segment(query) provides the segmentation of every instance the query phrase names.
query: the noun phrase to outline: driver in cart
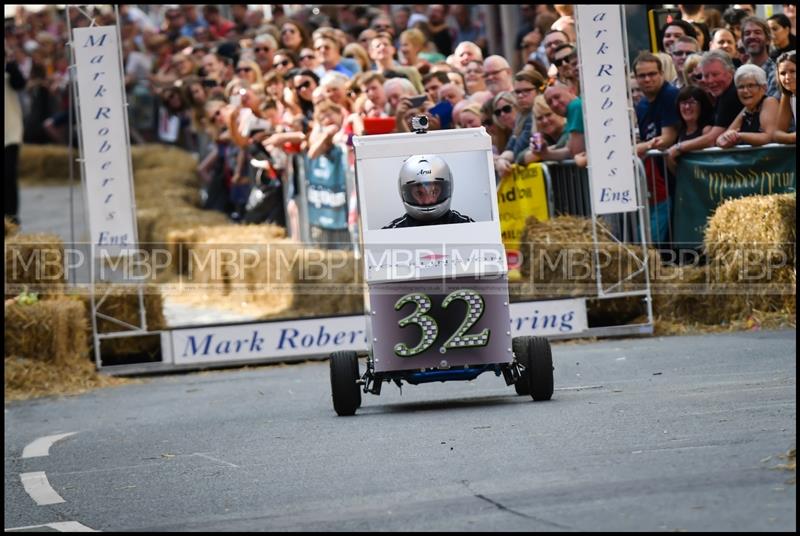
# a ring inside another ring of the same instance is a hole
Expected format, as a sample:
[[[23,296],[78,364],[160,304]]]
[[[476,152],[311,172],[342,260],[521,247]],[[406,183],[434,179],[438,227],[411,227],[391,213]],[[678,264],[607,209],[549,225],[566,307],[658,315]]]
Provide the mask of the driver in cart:
[[[472,218],[450,209],[453,190],[453,180],[450,168],[445,160],[435,155],[413,155],[404,162],[400,170],[398,181],[398,189],[405,208],[406,214],[390,222],[382,229],[475,222]]]

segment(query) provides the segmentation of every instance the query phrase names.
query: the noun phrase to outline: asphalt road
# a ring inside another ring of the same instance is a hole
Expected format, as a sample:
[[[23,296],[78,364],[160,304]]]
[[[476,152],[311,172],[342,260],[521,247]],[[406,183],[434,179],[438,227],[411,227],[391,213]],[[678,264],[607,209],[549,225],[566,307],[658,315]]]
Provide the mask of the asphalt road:
[[[5,529],[71,522],[101,531],[367,530],[486,531],[796,531],[796,474],[776,467],[786,462],[779,457],[796,444],[796,331],[787,331],[619,340],[554,345],[555,391],[552,401],[537,403],[519,396],[499,378],[486,373],[474,381],[408,386],[401,391],[387,384],[381,397],[367,395],[356,417],[337,417],[332,409],[327,362],[163,376],[74,397],[7,404],[5,416]],[[33,442],[42,437],[75,432],[50,445],[47,455],[30,457]],[[53,494],[40,495],[44,486],[26,491],[21,481],[43,471]],[[64,501],[38,506],[33,497],[55,498]]]

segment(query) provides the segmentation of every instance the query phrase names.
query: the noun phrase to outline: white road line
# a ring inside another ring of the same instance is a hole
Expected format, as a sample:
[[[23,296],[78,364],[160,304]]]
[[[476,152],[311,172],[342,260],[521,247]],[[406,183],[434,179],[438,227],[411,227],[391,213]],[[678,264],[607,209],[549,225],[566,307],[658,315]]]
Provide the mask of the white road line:
[[[238,468],[239,466],[229,462],[201,453],[194,453],[190,455],[193,456],[198,456],[223,464],[227,465],[231,467]]]
[[[101,532],[86,526],[78,522],[69,521],[67,522],[56,522],[40,525],[22,527],[8,528],[4,529],[5,532],[27,530],[45,527],[51,528],[57,531],[64,532]]]
[[[52,489],[48,481],[45,472],[22,473],[20,477],[25,490],[38,505],[46,505],[63,503],[66,501]]]
[[[32,442],[23,449],[22,458],[27,458],[48,456],[50,447],[56,442],[60,440],[73,435],[78,432],[67,433],[54,435],[39,438]]]

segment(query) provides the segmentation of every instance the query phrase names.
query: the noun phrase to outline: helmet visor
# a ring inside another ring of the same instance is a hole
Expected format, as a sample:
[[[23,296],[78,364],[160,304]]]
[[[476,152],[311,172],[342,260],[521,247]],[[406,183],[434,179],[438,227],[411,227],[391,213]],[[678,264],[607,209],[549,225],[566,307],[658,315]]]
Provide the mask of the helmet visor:
[[[450,182],[443,180],[435,180],[422,182],[415,181],[404,184],[401,188],[401,194],[404,202],[412,206],[422,208],[435,206],[447,200],[451,194]]]

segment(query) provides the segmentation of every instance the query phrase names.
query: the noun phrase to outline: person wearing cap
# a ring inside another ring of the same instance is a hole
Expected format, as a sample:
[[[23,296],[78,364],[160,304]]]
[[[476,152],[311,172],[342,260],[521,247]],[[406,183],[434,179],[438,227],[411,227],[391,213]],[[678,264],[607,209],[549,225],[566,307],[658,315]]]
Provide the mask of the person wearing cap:
[[[451,169],[444,159],[436,155],[413,155],[406,160],[401,167],[398,179],[398,190],[406,211],[404,215],[391,221],[382,229],[389,229],[433,225],[467,223],[475,220],[450,208],[453,191],[453,181]]]

